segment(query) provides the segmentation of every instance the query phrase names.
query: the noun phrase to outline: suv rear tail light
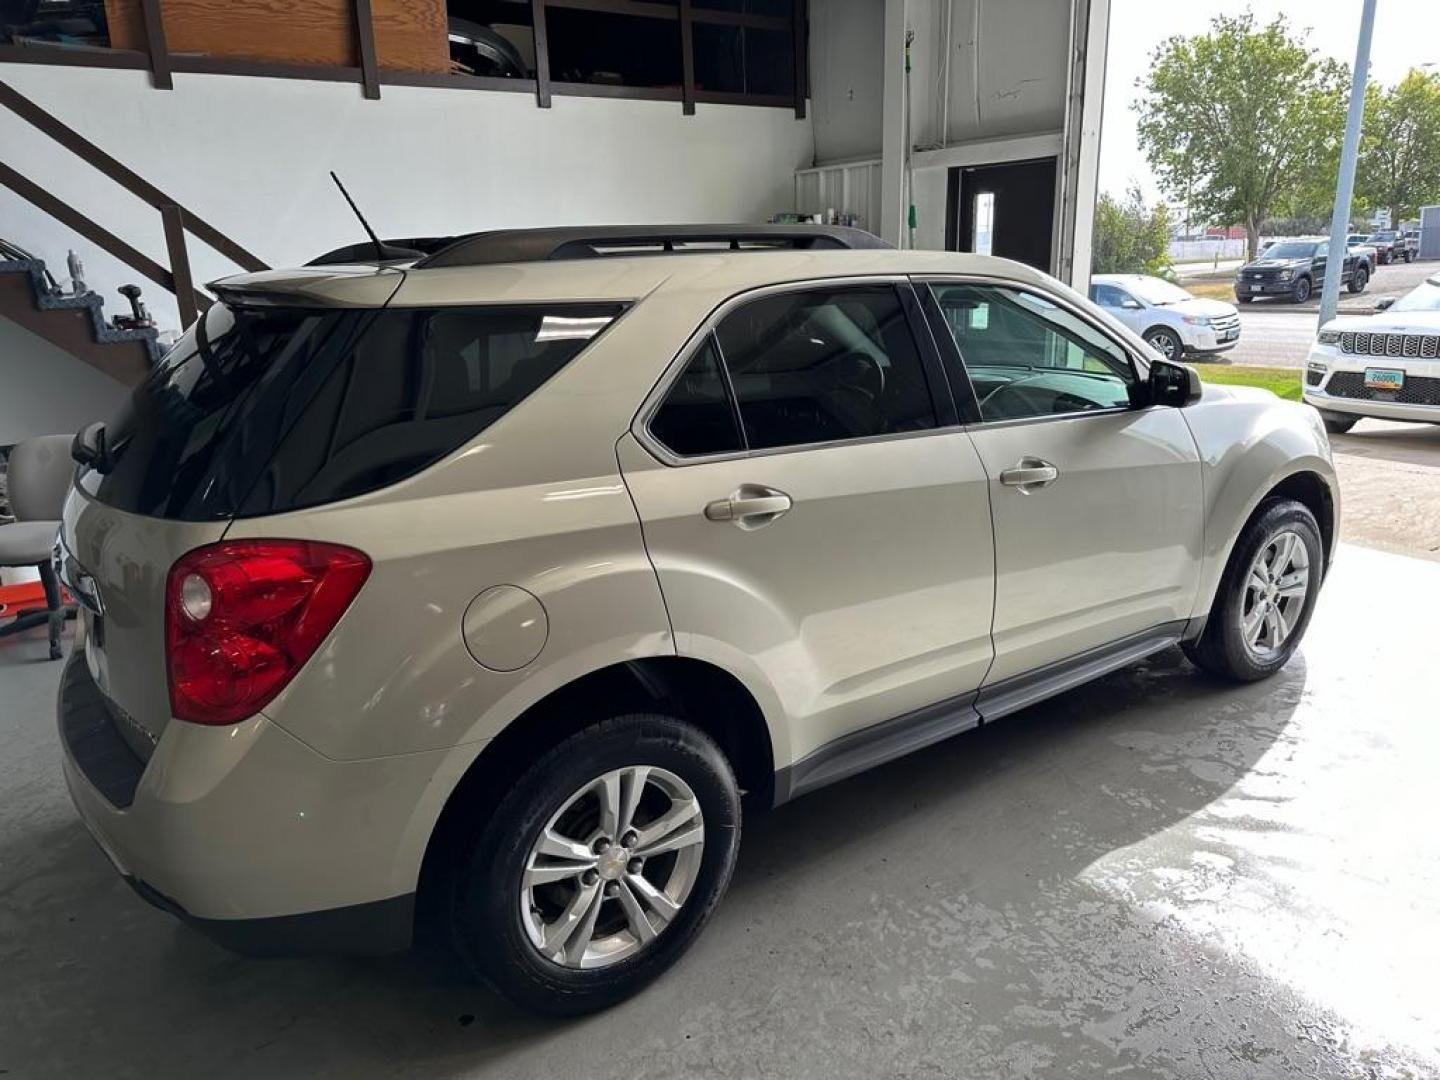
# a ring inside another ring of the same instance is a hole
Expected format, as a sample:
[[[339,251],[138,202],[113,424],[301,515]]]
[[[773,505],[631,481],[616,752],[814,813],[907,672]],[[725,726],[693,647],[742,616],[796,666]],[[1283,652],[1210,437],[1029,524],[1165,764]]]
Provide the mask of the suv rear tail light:
[[[165,603],[165,627],[169,692],[173,716],[190,722],[215,725],[234,723],[258,712],[283,689],[332,630],[369,575],[372,563],[364,553],[340,545],[294,540],[241,540],[221,542],[195,549],[178,560],[168,574]]]

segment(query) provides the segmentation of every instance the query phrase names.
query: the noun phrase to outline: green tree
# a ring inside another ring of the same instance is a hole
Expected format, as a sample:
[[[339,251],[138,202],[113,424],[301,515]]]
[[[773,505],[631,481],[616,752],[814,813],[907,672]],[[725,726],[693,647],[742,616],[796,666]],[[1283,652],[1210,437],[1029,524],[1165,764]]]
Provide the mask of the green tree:
[[[1373,83],[1367,87],[1366,104],[1356,182],[1356,195],[1367,207],[1390,210],[1392,226],[1398,227],[1401,221],[1418,215],[1419,207],[1440,201],[1440,74],[1426,74],[1414,69],[1394,87],[1387,90]]]
[[[1197,217],[1244,224],[1252,258],[1258,246],[1260,224],[1272,211],[1295,212],[1313,198],[1336,168],[1343,129],[1347,67],[1317,56],[1302,34],[1293,34],[1283,17],[1260,27],[1249,12],[1238,16],[1216,16],[1207,34],[1167,39],[1153,54],[1149,73],[1137,81],[1140,144],[1167,194],[1186,199]]]
[[[1135,186],[1128,190],[1123,202],[1106,193],[1101,195],[1097,203],[1094,227],[1092,270],[1097,273],[1136,273],[1159,274],[1170,264],[1166,250],[1172,221],[1168,209],[1162,202],[1147,208],[1139,187]]]

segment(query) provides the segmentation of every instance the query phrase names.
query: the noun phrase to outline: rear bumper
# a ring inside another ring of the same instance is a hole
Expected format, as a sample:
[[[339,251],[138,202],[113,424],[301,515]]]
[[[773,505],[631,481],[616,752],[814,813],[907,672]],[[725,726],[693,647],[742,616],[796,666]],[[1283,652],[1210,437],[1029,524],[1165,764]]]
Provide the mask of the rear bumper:
[[[174,916],[223,947],[237,953],[252,956],[283,956],[329,954],[352,955],[383,955],[407,949],[412,941],[416,901],[413,893],[387,900],[322,911],[255,919],[211,919],[197,917],[141,879],[126,875],[125,880],[145,902]]]
[[[82,649],[68,660],[58,705],[64,778],[80,817],[115,867],[148,901],[181,918],[223,944],[248,952],[338,951],[369,954],[396,951],[409,945],[418,871],[434,822],[429,796],[441,770],[443,752],[348,762],[328,760],[260,715],[225,728],[171,723],[145,763],[112,732],[108,740]],[[76,740],[77,713],[88,713],[85,740]]]

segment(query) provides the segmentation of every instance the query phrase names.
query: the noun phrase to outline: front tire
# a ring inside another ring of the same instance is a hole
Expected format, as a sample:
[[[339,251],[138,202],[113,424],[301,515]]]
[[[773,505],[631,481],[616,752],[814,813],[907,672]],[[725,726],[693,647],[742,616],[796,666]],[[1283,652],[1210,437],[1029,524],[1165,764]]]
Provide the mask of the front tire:
[[[1358,417],[1341,415],[1332,413],[1322,413],[1322,418],[1326,431],[1332,434],[1344,434],[1351,430],[1358,421]]]
[[[1193,663],[1214,675],[1240,682],[1256,681],[1273,675],[1290,659],[1306,631],[1323,578],[1323,549],[1318,524],[1309,509],[1294,500],[1278,498],[1264,502],[1238,539],[1227,565],[1203,634],[1182,647]]]
[[[1367,270],[1362,266],[1358,266],[1354,271],[1351,279],[1348,285],[1349,292],[1353,294],[1362,293],[1368,283],[1369,274]]]
[[[605,1008],[633,995],[677,961],[696,939],[729,884],[738,851],[741,820],[740,799],[734,774],[725,756],[708,736],[673,716],[635,713],[594,724],[565,740],[527,768],[486,821],[478,822],[459,843],[457,880],[448,910],[450,937],[463,964],[516,1004],[544,1014],[574,1015]]]
[[[1312,291],[1312,281],[1307,277],[1301,277],[1296,280],[1292,287],[1291,296],[1294,303],[1305,303],[1310,298]]]
[[[1145,333],[1144,340],[1167,360],[1172,361],[1180,361],[1184,350],[1183,341],[1175,331],[1167,327],[1159,326],[1152,328]]]

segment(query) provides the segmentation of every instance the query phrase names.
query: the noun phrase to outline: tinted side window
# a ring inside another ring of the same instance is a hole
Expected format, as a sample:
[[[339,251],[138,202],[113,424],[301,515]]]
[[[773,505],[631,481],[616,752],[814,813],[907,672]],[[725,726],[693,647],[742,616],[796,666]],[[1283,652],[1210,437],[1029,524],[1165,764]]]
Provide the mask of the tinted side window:
[[[652,436],[676,454],[682,456],[696,456],[740,451],[743,446],[732,403],[720,368],[719,357],[712,335],[708,337],[668,393],[648,425]]]
[[[1006,420],[1129,406],[1137,378],[1126,352],[1077,316],[1033,293],[996,286],[936,284],[931,288],[959,351],[978,400],[983,420]]]
[[[270,462],[250,489],[239,513],[255,515],[340,500],[395,483],[438,461],[499,419],[564,367],[619,313],[615,306],[526,307],[386,309],[303,407],[304,422],[288,425]]]
[[[403,479],[443,457],[486,428],[568,363],[621,312],[621,306],[594,304],[432,309],[322,310],[214,306],[136,390],[123,414],[106,427],[115,460],[107,472],[87,471],[80,482],[104,502],[135,513],[184,520],[207,520],[281,512],[355,496]]]
[[[1095,284],[1091,286],[1091,299],[1099,305],[1109,307],[1120,307],[1124,296],[1116,286],[1105,284]]]
[[[931,429],[939,426],[923,364],[898,294],[891,285],[838,287],[781,293],[746,303],[724,318],[716,333],[735,394],[746,439],[752,450]]]

